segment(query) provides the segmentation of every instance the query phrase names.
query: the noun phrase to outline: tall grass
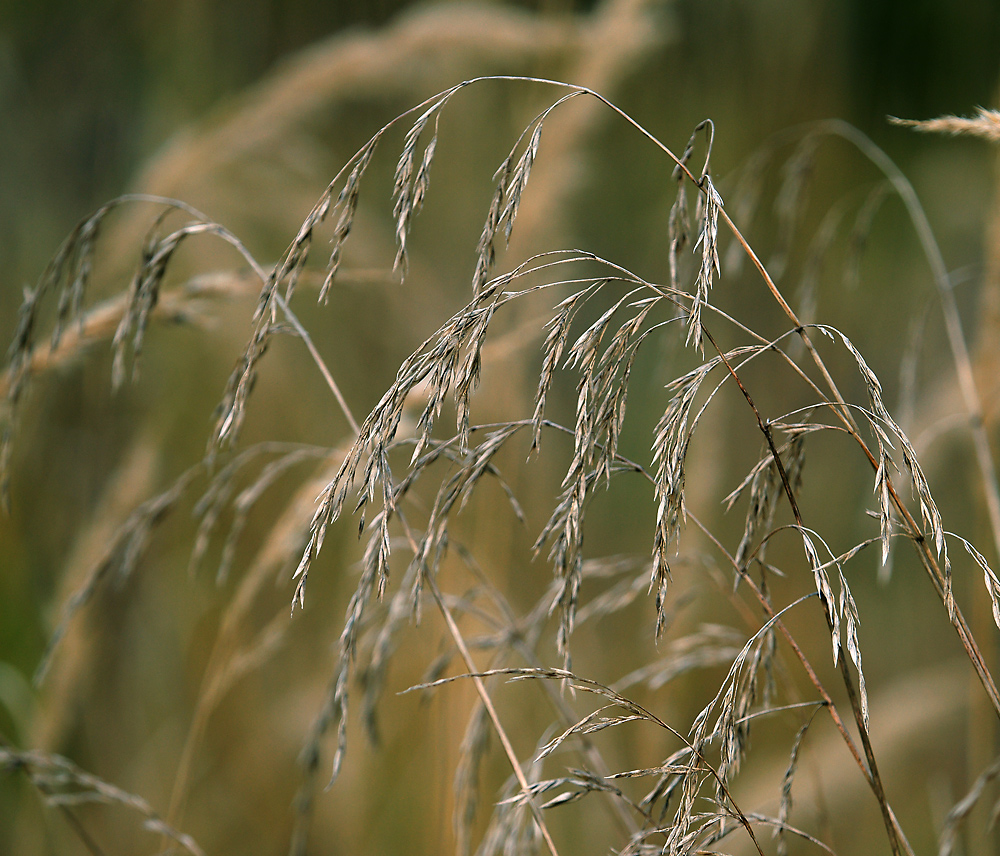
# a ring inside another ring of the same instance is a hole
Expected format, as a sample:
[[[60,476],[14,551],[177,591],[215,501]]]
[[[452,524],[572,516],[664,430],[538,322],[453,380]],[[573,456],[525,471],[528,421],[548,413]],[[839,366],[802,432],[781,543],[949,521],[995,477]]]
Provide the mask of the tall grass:
[[[204,453],[165,490],[134,505],[117,531],[103,531],[79,564],[37,679],[70,682],[60,658],[83,670],[101,657],[85,634],[71,633],[97,602],[141,578],[158,530],[178,507],[192,506],[197,524],[186,550],[195,577],[211,561],[224,599],[202,652],[189,716],[155,798],[136,796],[51,751],[1,743],[2,767],[27,779],[85,850],[115,853],[92,832],[90,802],[123,805],[168,846],[200,854],[225,839],[198,805],[200,782],[226,759],[202,760],[215,720],[241,682],[258,671],[289,690],[273,661],[294,662],[302,631],[328,633],[331,618],[315,610],[351,575],[326,692],[309,691],[314,717],[304,726],[291,695],[285,712],[255,724],[257,741],[291,725],[302,742],[299,776],[274,775],[274,793],[298,793],[287,830],[292,853],[328,851],[330,827],[311,828],[324,802],[348,801],[366,786],[349,768],[355,729],[398,740],[386,815],[405,817],[399,792],[416,801],[438,781],[431,752],[405,763],[417,729],[378,715],[404,716],[388,670],[400,667],[413,695],[440,706],[454,769],[454,847],[481,853],[924,852],[931,824],[942,853],[953,852],[966,820],[1000,769],[968,734],[944,740],[955,757],[971,750],[966,783],[950,811],[928,822],[920,793],[900,796],[903,761],[884,774],[883,747],[905,714],[920,715],[923,701],[881,693],[892,675],[866,679],[869,645],[865,575],[919,571],[993,721],[1000,711],[985,630],[965,615],[986,606],[1000,628],[1000,582],[983,553],[938,503],[916,449],[852,333],[814,318],[809,288],[790,299],[771,272],[793,248],[779,245],[766,265],[735,222],[758,211],[750,192],[772,158],[786,158],[778,208],[789,240],[799,230],[802,184],[822,140],[845,138],[888,182],[859,205],[844,266],[854,265],[887,192],[900,197],[934,277],[979,477],[973,491],[1000,553],[1000,505],[984,410],[948,272],[912,186],[882,151],[853,127],[831,122],[789,132],[747,170],[734,202],[723,198],[712,169],[715,127],[702,121],[683,149],[673,150],[593,88],[519,74],[465,80],[404,111],[365,142],[330,181],[275,264],[263,261],[231,230],[182,200],[150,195],[121,196],[79,223],[24,300],[5,377],[4,486],[27,428],[22,418],[32,383],[97,340],[111,343],[111,385],[122,388],[137,376],[149,337],[161,321],[209,321],[218,297],[256,299],[249,331],[216,409]],[[500,162],[466,278],[466,301],[405,358],[364,417],[308,324],[306,297],[336,306],[362,202],[381,158],[391,157],[392,270],[406,279],[422,207],[433,199],[450,114],[478,91],[499,86],[552,93]],[[662,281],[587,250],[542,248],[514,256],[510,239],[536,224],[524,215],[549,149],[573,135],[558,119],[583,101],[659,152],[672,201],[662,239]],[[333,410],[329,442],[243,441],[270,358],[287,336],[300,342]],[[87,302],[103,227],[112,215],[145,225],[137,266],[124,294],[93,306]],[[239,255],[239,270],[169,285],[175,259],[200,235],[223,242]],[[867,483],[862,536],[849,544],[829,521],[861,472]],[[857,816],[820,785],[846,768],[867,795]],[[603,535],[597,550],[586,536],[601,515],[646,538],[642,553]],[[710,458],[724,447],[749,465],[742,480],[720,488]],[[731,279],[757,292],[754,320],[728,313],[723,295]],[[995,135],[996,115],[984,110],[976,119],[929,122],[920,128]],[[125,461],[115,491],[143,481],[145,438]],[[839,224],[830,219],[813,240],[810,264],[825,262]],[[531,353],[534,394],[521,401],[514,352]],[[56,693],[47,717],[66,718],[73,692]],[[277,576],[286,608],[265,609]],[[701,511],[714,503],[730,512],[717,526]],[[304,471],[296,488],[279,493],[279,481]],[[927,676],[928,694],[956,683]],[[990,846],[981,829],[973,829],[970,848]],[[254,830],[253,810],[242,810],[239,825]],[[357,555],[342,533],[360,533]],[[327,636],[303,651],[319,657]]]

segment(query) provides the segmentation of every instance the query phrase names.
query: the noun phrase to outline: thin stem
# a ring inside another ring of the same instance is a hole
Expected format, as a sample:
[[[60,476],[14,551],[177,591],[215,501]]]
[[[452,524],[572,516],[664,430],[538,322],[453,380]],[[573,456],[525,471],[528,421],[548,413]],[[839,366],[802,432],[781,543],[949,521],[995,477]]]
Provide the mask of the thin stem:
[[[797,524],[802,527],[802,520],[796,500],[789,479],[774,442],[772,433],[768,424],[764,422],[749,392],[745,387],[725,355],[705,325],[702,325],[702,332],[716,350],[723,363],[736,383],[755,416],[759,428],[764,435],[774,462],[780,476],[785,493]]]
[[[442,596],[435,579],[427,574],[425,581],[446,624],[454,642],[473,680],[474,684],[501,743],[547,847],[552,856],[559,855],[539,809],[532,798],[530,786],[511,743],[500,721],[499,717],[460,630]]]
[[[512,647],[532,666],[541,668],[533,645],[524,637],[515,614],[507,600],[485,575],[476,574],[476,578],[480,581],[491,600],[502,613],[506,626],[516,630],[512,635]],[[559,690],[547,681],[543,685],[556,712],[566,727],[572,726],[576,719],[574,713]],[[603,777],[607,776],[609,769],[596,745],[585,734],[580,734],[581,750],[594,772]],[[632,836],[638,831],[638,827],[620,800],[611,798],[608,802],[623,833]],[[648,820],[652,820],[645,811],[636,805],[632,806]]]
[[[276,290],[274,294],[274,298],[289,322],[305,345],[346,418],[353,434],[357,436],[360,432],[360,427],[353,415],[339,387],[314,344],[308,332],[291,309],[284,297]]]

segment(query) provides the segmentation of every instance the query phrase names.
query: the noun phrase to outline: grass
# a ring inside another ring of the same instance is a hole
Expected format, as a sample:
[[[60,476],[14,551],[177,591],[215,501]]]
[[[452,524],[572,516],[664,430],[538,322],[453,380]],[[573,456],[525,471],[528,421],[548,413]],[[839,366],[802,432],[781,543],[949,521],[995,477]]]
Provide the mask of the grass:
[[[211,560],[223,599],[197,671],[188,724],[172,744],[173,778],[152,802],[106,782],[53,751],[0,743],[0,766],[30,783],[84,851],[105,852],[90,823],[120,842],[122,821],[92,820],[91,802],[122,806],[169,848],[214,853],[186,824],[207,773],[200,759],[239,684],[297,648],[313,609],[314,587],[358,569],[337,634],[333,670],[321,695],[311,669],[312,723],[295,731],[302,740],[294,813],[286,823],[291,853],[323,849],[313,828],[323,804],[364,786],[348,769],[355,718],[376,743],[383,730],[378,711],[392,706],[390,667],[401,662],[410,693],[462,713],[445,729],[455,767],[454,846],[482,853],[924,852],[906,829],[923,803],[897,807],[899,764],[885,780],[877,720],[880,695],[866,682],[865,600],[854,595],[869,566],[919,568],[940,622],[949,624],[993,729],[1000,705],[981,624],[965,616],[986,607],[1000,627],[1000,582],[985,556],[940,509],[914,444],[889,408],[882,383],[849,333],[812,317],[807,289],[794,307],[729,212],[757,206],[723,199],[712,171],[715,126],[703,121],[679,155],[594,89],[514,74],[465,80],[401,114],[371,137],[333,178],[275,264],[264,263],[230,230],[183,201],[140,194],[115,199],[78,224],[23,303],[5,377],[4,487],[16,461],[26,402],[36,377],[79,358],[86,343],[110,342],[115,388],[135,379],[156,324],[210,322],[220,300],[256,299],[249,334],[215,411],[205,454],[162,491],[136,505],[74,580],[36,678],[66,682],[60,657],[79,670],[99,658],[73,630],[98,603],[142,576],[158,530],[187,502],[197,518],[187,561],[196,579]],[[389,140],[404,129],[392,181],[393,271],[408,278],[419,213],[434,194],[439,136],[468,93],[497,85],[554,92],[501,161],[467,280],[466,302],[406,357],[366,418],[360,418],[305,320],[304,294],[335,304],[368,184]],[[662,283],[584,249],[508,253],[552,137],[567,133],[557,118],[585,99],[656,149],[671,174],[673,201],[663,242]],[[785,235],[796,233],[803,184],[820,141],[839,136],[874,164],[886,182],[859,207],[850,245],[862,248],[888,191],[901,198],[934,278],[979,479],[975,492],[1000,553],[1000,502],[984,412],[950,277],[914,190],[900,171],[865,135],[841,123],[823,123],[774,141],[771,156],[791,149],[777,203]],[[330,443],[243,440],[270,357],[288,337],[301,343],[344,430]],[[87,302],[107,218],[154,211],[127,292],[102,303]],[[853,817],[824,817],[823,788],[800,784],[803,765],[825,774],[847,764],[881,826],[881,844],[852,840]],[[972,754],[962,797],[935,824],[941,853],[956,850],[964,823],[1000,771],[996,760],[976,754],[973,735],[955,734],[948,751]],[[613,498],[628,494],[647,549],[594,550],[585,536]],[[169,285],[175,261],[194,238],[220,240],[239,255],[241,269]],[[846,545],[830,522],[829,498],[844,495],[834,479],[860,472],[870,490],[861,538]],[[725,310],[719,296],[743,264],[769,313],[765,332]],[[722,434],[751,465],[741,481],[718,492],[702,446]],[[495,416],[518,372],[511,351],[535,354],[534,395]],[[983,110],[977,118],[934,120],[917,128],[995,136],[996,114]],[[435,781],[424,760],[408,778],[397,755],[390,775],[416,798]],[[812,258],[825,259],[837,224],[817,231]],[[718,527],[701,515],[710,503],[731,511]],[[264,610],[277,576],[286,607]],[[55,692],[47,716],[62,716],[69,697]],[[257,513],[289,475],[301,481]],[[135,480],[142,456],[122,469],[121,485]],[[273,721],[257,723],[256,740],[267,740]],[[685,689],[682,703],[664,695],[666,685]],[[361,534],[360,555],[341,533]],[[214,837],[203,811],[193,824]],[[288,793],[287,774],[268,793]]]

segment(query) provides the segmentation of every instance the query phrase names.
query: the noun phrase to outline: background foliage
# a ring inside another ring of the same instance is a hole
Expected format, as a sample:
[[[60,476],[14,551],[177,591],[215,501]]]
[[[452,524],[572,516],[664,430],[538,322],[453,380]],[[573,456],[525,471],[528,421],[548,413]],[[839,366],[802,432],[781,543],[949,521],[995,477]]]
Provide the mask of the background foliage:
[[[994,151],[979,141],[919,136],[886,123],[885,114],[921,118],[995,103],[1000,16],[995,4],[738,2],[474,4],[191,2],[4,3],[0,10],[0,247],[0,335],[10,340],[21,297],[74,224],[113,194],[135,190],[180,197],[229,227],[262,259],[277,258],[332,175],[380,125],[434,92],[477,74],[539,74],[587,85],[607,95],[679,151],[702,118],[715,122],[714,176],[728,205],[736,206],[740,178],[778,132],[811,120],[843,117],[882,145],[915,184],[950,268],[973,347],[990,436],[996,438],[1000,298]],[[62,606],[135,505],[169,485],[203,453],[215,406],[247,333],[253,298],[212,302],[213,325],[153,329],[138,382],[112,394],[106,344],[44,378],[31,393],[16,440],[10,514],[0,521],[0,730],[19,745],[59,752],[167,812],[239,576],[218,587],[213,576],[224,547],[214,542],[197,574],[188,576],[195,492],[157,534],[141,571],[85,609],[40,690],[29,684]],[[402,132],[389,139],[372,167],[339,291],[329,307],[303,307],[302,315],[358,417],[375,405],[403,358],[465,301],[493,171],[527,120],[548,102],[545,92],[490,84],[455,104],[443,121],[430,196],[412,234],[410,272],[402,287],[390,270],[395,250],[389,193]],[[350,523],[331,535],[325,572],[312,575],[309,607],[289,625],[276,652],[231,687],[203,724],[186,778],[184,825],[209,852],[281,852],[288,844],[299,777],[294,759],[324,694],[358,552]],[[995,754],[995,721],[982,708],[950,629],[909,559],[900,555],[889,583],[877,584],[876,561],[855,585],[884,772],[922,851],[932,846],[943,815]],[[917,445],[950,526],[977,543],[996,567],[967,441],[949,420],[959,409],[927,266],[897,202],[882,206],[858,256],[846,218],[816,292],[816,316],[849,333],[886,385],[886,396]],[[604,111],[574,106],[547,134],[510,250],[511,259],[556,246],[582,246],[652,278],[667,278],[666,225],[673,194],[669,163]],[[441,852],[451,848],[451,773],[472,694],[462,686],[425,699],[387,694],[379,750],[369,751],[358,729],[344,774],[332,792],[318,797],[314,840],[323,852]],[[809,266],[811,240],[836,205],[859,207],[879,177],[849,145],[823,141],[791,225],[776,207],[797,149],[786,145],[762,174],[766,190],[746,226],[751,241],[793,294]],[[261,377],[242,443],[266,439],[337,445],[347,427],[297,343],[278,342]],[[547,568],[525,575],[531,539],[488,493],[474,501],[462,527],[519,606],[527,606],[546,584]],[[832,742],[815,746],[813,820],[835,831],[839,853],[861,852],[880,822],[867,792],[845,771]],[[700,476],[688,502],[722,531],[739,532],[743,522],[707,501],[733,488],[758,455],[759,439],[727,430],[740,411],[734,402],[692,451]],[[530,409],[540,336],[526,311],[505,321],[485,367],[483,418]],[[576,652],[579,669],[613,678],[656,657],[651,603],[594,625]],[[81,846],[18,779],[0,780],[0,850],[23,853],[68,852]],[[870,474],[845,468],[833,448],[808,463],[814,501],[845,545],[858,539],[870,501]],[[647,554],[651,496],[618,489],[591,514],[586,543],[594,554]],[[153,214],[139,209],[110,220],[96,259],[92,298],[109,298],[124,289]],[[297,487],[282,480],[252,512],[232,566],[246,566]],[[755,328],[773,324],[772,311],[747,275],[728,279],[723,268],[721,304]],[[440,635],[412,631],[394,666],[390,690],[405,689],[439,651]],[[701,572],[681,570],[672,591],[683,628],[739,619],[685,603],[711,584]],[[257,639],[291,599],[290,582],[263,589],[230,645]],[[548,470],[513,464],[512,484],[530,511],[539,511],[558,488],[559,460]],[[662,351],[637,370],[648,405],[635,404],[637,423],[656,421],[673,352]],[[192,245],[177,260],[170,280],[239,265],[231,252],[207,242]],[[126,819],[110,811],[94,820],[94,835],[114,853],[153,847]],[[689,676],[655,699],[672,718],[686,723],[701,706],[698,681]],[[912,396],[899,372],[912,328],[924,324]],[[514,725],[535,713],[521,690],[497,693]],[[659,755],[663,747],[635,733],[608,751]],[[560,832],[573,841],[600,840],[602,818]],[[977,618],[988,658],[997,659],[987,604]],[[649,455],[646,434],[624,437],[625,454]],[[505,774],[499,759],[483,786],[490,796]],[[569,380],[554,404],[571,413],[574,393]],[[990,840],[974,836],[968,852],[992,852]],[[536,736],[525,726],[523,754]]]

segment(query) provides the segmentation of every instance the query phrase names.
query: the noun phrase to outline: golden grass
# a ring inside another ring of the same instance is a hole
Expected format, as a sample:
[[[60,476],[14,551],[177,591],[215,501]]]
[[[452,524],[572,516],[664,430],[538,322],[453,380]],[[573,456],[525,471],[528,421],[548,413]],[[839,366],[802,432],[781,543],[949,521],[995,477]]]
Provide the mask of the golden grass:
[[[124,821],[92,817],[85,803],[116,803],[163,841],[192,853],[325,846],[364,787],[384,791],[385,808],[364,808],[342,841],[378,850],[384,826],[408,824],[403,804],[444,787],[433,749],[398,712],[418,694],[392,696],[408,686],[442,705],[457,791],[439,801],[456,826],[436,839],[465,852],[623,853],[867,851],[874,833],[893,854],[915,854],[935,834],[944,853],[998,774],[985,752],[1000,706],[991,656],[977,643],[1000,628],[1000,580],[943,504],[855,336],[805,319],[731,215],[712,171],[715,125],[702,121],[679,156],[606,98],[663,38],[643,1],[609,0],[590,16],[541,20],[492,7],[456,6],[413,14],[385,33],[348,36],[305,53],[198,134],[176,143],[144,174],[148,192],[193,200],[141,199],[164,212],[153,221],[104,215],[139,198],[117,200],[80,224],[26,300],[2,391],[7,403],[6,458],[33,378],[74,363],[95,343],[111,343],[115,383],[130,378],[149,332],[166,323],[193,322],[244,347],[217,410],[205,457],[162,485],[157,434],[139,434],[79,538],[59,591],[63,612],[40,670],[52,669],[27,750],[0,736],[0,768],[20,772],[63,817],[57,841],[103,853],[99,839],[148,846]],[[662,242],[666,283],[584,250],[552,249],[570,229],[565,212],[592,160],[590,140],[610,120],[649,143],[677,180]],[[532,100],[498,173],[478,245],[455,270],[433,270],[419,249],[417,218],[442,181],[439,154],[463,99],[488,85],[556,92],[540,110]],[[791,234],[819,142],[839,135],[874,164],[905,204],[935,279],[979,474],[977,489],[1000,550],[995,467],[986,432],[996,416],[982,383],[993,349],[970,355],[942,257],[913,188],[887,157],[860,133],[837,122],[811,127],[786,168],[778,215]],[[330,364],[331,328],[349,334],[368,319],[344,313],[343,281],[366,269],[384,281],[391,256],[409,286],[462,277],[465,297],[415,348],[405,307],[379,332],[412,350],[358,419],[340,366]],[[888,680],[868,628],[867,556],[882,568],[909,543],[908,570],[964,662]],[[326,162],[312,138],[314,121],[332,106],[377,93],[394,110],[443,85],[440,92],[399,114],[351,155],[317,199],[306,161]],[[976,680],[972,734],[939,741],[953,758],[976,746],[953,800],[928,833],[919,796],[900,792],[900,772],[929,763],[913,746],[966,711],[959,689]],[[249,415],[273,402],[258,388],[273,368],[304,414],[321,398],[325,416],[296,417],[323,431],[323,444],[289,438],[239,445]],[[595,552],[589,533],[623,484],[648,543],[639,557]],[[260,215],[230,193],[233,174],[249,175],[280,231],[294,236],[274,262],[238,235]],[[731,275],[723,242],[751,263],[753,288],[772,309],[761,332],[724,308]],[[827,505],[842,477],[865,481],[867,519],[845,536]],[[116,759],[113,721],[87,722],[87,700],[167,723],[125,733]],[[703,436],[751,461],[737,488],[720,492]],[[994,112],[910,124],[920,129],[996,139]],[[188,246],[198,236],[221,239],[242,270],[190,276],[213,255]],[[385,730],[394,744],[384,767],[355,756],[355,714],[374,742]],[[452,70],[430,61],[445,50],[459,68],[482,62],[493,74],[428,85]],[[864,245],[885,191],[862,202],[849,240]],[[253,316],[245,330],[212,330],[222,300]],[[139,252],[128,292],[93,304],[91,284],[117,283]],[[181,642],[149,664],[146,637],[167,625]],[[208,566],[217,587],[188,612],[178,606]],[[366,208],[369,183],[392,184],[391,215]],[[317,388],[292,372],[285,340],[301,347]],[[150,667],[183,699],[161,712]],[[302,301],[303,292],[341,311],[333,328]],[[121,643],[96,646],[97,627],[113,613]],[[706,511],[709,501],[745,511],[741,526]],[[48,302],[55,302],[54,337],[36,345]],[[181,569],[183,552],[195,583],[150,570]],[[293,800],[294,811],[264,819],[263,807]],[[138,618],[111,596],[129,585]],[[574,84],[529,74],[549,64]],[[288,731],[304,744],[294,773]],[[453,702],[454,684],[470,683],[476,694]],[[166,523],[189,506],[197,524]],[[408,129],[386,168],[382,151]],[[816,245],[829,250],[840,215]],[[81,765],[59,756],[81,743]],[[813,483],[817,456],[830,482]],[[310,725],[293,695],[311,700]],[[778,241],[778,269],[793,249]],[[157,543],[162,528],[184,543]],[[135,794],[108,783],[135,780]],[[328,770],[333,793],[317,792]]]

